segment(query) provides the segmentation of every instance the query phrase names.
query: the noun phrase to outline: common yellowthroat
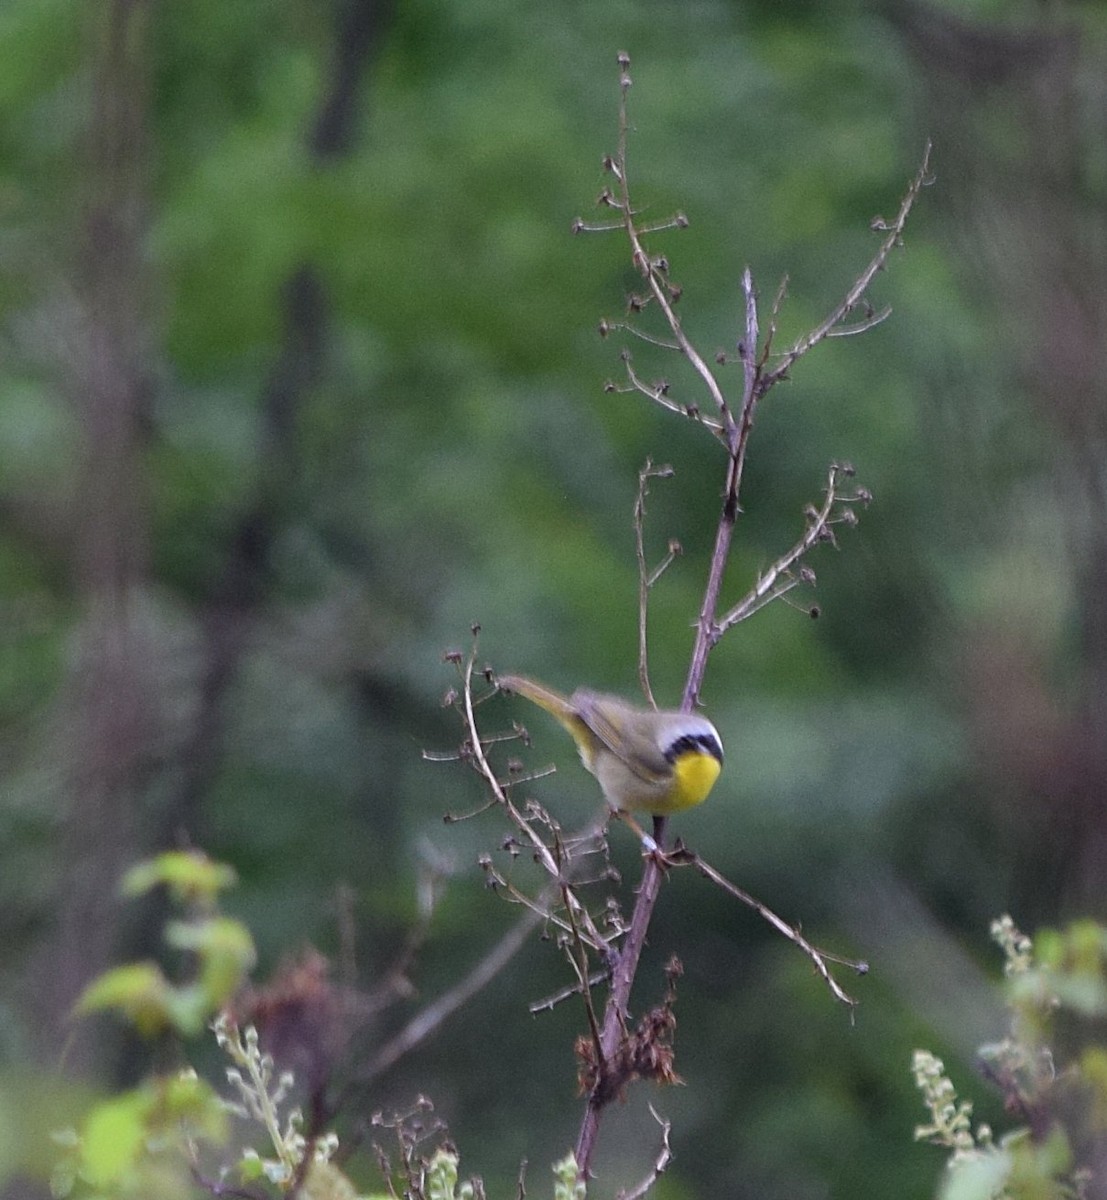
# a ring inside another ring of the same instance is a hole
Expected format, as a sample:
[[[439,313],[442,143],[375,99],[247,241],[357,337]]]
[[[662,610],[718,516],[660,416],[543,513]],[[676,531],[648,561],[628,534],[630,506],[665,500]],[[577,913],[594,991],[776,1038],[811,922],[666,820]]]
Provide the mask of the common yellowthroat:
[[[610,807],[619,811],[641,811],[664,816],[699,804],[706,798],[719,775],[724,757],[720,736],[711,722],[697,714],[637,707],[620,698],[578,687],[569,698],[535,681],[520,676],[506,675],[497,678],[501,689],[522,695],[554,716],[573,737],[585,768],[596,777]]]

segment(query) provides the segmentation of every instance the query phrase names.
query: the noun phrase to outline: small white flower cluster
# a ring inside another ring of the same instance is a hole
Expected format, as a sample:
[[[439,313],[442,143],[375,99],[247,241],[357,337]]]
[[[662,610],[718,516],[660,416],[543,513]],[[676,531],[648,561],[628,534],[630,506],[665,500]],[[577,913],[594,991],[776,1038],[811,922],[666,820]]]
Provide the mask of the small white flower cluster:
[[[286,1188],[293,1183],[307,1150],[308,1141],[303,1134],[303,1113],[297,1108],[292,1109],[282,1124],[278,1110],[290,1093],[294,1083],[293,1074],[284,1071],[274,1080],[275,1065],[271,1056],[261,1052],[257,1030],[249,1025],[243,1032],[226,1013],[222,1013],[211,1025],[219,1046],[236,1065],[226,1069],[226,1077],[239,1096],[239,1102],[224,1100],[225,1107],[239,1117],[263,1124],[277,1157],[265,1158],[252,1148],[245,1149],[242,1155],[244,1175],[248,1177],[263,1176],[276,1186]],[[328,1163],[339,1146],[337,1135],[329,1133],[314,1140],[313,1162]]]
[[[1010,915],[1006,914],[993,921],[990,927],[991,936],[1004,952],[1005,958],[1004,972],[1007,977],[1024,974],[1030,970],[1033,965],[1033,945],[1031,939],[1019,930]]]
[[[981,1148],[991,1146],[992,1136],[989,1126],[981,1125],[974,1136],[971,1123],[972,1101],[958,1101],[954,1086],[946,1074],[942,1060],[926,1050],[916,1050],[913,1055],[912,1066],[916,1084],[922,1093],[924,1102],[931,1115],[931,1122],[915,1128],[915,1140],[925,1140],[951,1150],[951,1164],[977,1156]]]

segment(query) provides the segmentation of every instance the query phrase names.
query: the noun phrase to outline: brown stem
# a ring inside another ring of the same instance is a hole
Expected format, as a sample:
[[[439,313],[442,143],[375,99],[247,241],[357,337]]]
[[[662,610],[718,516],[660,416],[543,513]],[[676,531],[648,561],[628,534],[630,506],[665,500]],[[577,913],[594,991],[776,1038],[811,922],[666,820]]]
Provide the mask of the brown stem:
[[[612,972],[611,989],[605,1010],[600,1042],[604,1062],[614,1058],[624,1034],[628,1000],[664,872],[655,857],[646,859],[646,865],[630,927]],[[597,1087],[589,1096],[576,1147],[576,1159],[583,1177],[588,1176],[602,1112],[611,1099],[602,1087]]]
[[[614,167],[620,186],[624,221],[634,260],[645,277],[681,349],[705,385],[723,420],[728,449],[728,460],[722,507],[681,707],[690,712],[698,700],[710,650],[717,640],[716,614],[739,505],[738,498],[746,443],[752,423],[753,391],[756,375],[748,375],[741,423],[735,424],[714,374],[688,340],[673,309],[663,281],[642,246],[634,220],[627,178],[626,143],[626,95],[630,79],[623,71],[618,160]],[[657,855],[647,858],[628,932],[614,966],[601,1037],[601,1048],[605,1061],[613,1057],[624,1034],[630,995],[663,877],[663,868]],[[587,1178],[603,1109],[611,1098],[600,1085],[590,1095],[578,1137],[576,1156],[581,1173]],[[753,346],[747,346],[747,354],[756,354],[756,306],[751,285],[747,290],[747,342],[752,328]],[[663,847],[666,818],[655,817],[654,840]]]
[[[772,370],[765,370],[783,287],[774,306],[767,342],[761,347],[756,293],[748,267],[744,273],[745,323],[738,354],[743,365],[742,400],[736,421],[713,371],[688,338],[673,307],[678,292],[669,284],[667,260],[653,257],[642,241],[649,228],[638,225],[629,189],[627,165],[627,94],[630,86],[629,57],[620,54],[619,138],[616,156],[605,163],[618,185],[615,193],[605,192],[602,201],[619,213],[635,267],[643,277],[674,338],[673,348],[685,357],[709,394],[720,420],[707,422],[728,450],[721,508],[682,701],[683,711],[690,711],[698,704],[710,652],[730,625],[759,606],[760,594],[756,591],[720,621],[718,616],[722,586],[740,506],[739,499],[748,443],[758,402],[800,357],[829,335],[863,331],[877,319],[868,315],[858,326],[842,327],[842,320],[863,302],[866,289],[900,240],[909,211],[928,178],[929,148],[892,224],[879,226],[886,234],[878,251],[827,319],[793,345]],[[613,1060],[626,1031],[630,995],[664,872],[665,857],[659,853],[647,857],[630,925],[612,970],[611,986],[600,1036],[600,1076],[589,1096],[576,1147],[576,1159],[583,1176],[588,1178],[602,1111],[615,1094],[603,1077],[602,1063]],[[833,467],[826,502],[798,544],[775,564],[766,586],[773,596],[788,589],[777,584],[833,523],[836,471]],[[833,981],[822,955],[792,927],[697,859],[696,868],[755,909],[809,954],[836,996],[850,1002]],[[650,388],[637,377],[624,354],[631,386],[671,410],[697,417],[697,410],[676,405],[662,386]],[[654,841],[663,848],[667,819],[655,816]],[[640,589],[640,675],[644,640],[644,584]],[[607,229],[612,226],[589,226],[577,221],[576,231]],[[645,578],[639,540],[640,581]],[[674,224],[687,224],[681,216]]]
[[[823,951],[809,942],[798,928],[790,924],[751,894],[726,878],[697,854],[680,847],[677,852],[667,857],[667,861],[674,866],[691,865],[704,877],[753,910],[775,929],[800,949],[809,959],[836,999],[852,1008],[857,1002],[844,991],[833,977],[828,963],[837,962],[863,975],[868,972],[868,964],[862,961],[847,960]]]

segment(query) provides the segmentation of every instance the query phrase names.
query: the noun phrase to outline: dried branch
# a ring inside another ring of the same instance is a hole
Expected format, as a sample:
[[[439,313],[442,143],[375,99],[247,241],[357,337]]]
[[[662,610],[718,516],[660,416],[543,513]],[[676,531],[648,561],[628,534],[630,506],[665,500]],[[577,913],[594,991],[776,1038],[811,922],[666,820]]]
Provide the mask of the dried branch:
[[[528,909],[520,918],[464,977],[421,1011],[377,1051],[371,1062],[356,1073],[354,1080],[361,1085],[376,1079],[403,1057],[436,1033],[450,1016],[493,980],[522,947],[533,932],[542,923],[543,913]]]
[[[483,779],[489,792],[503,808],[538,862],[555,881],[564,882],[563,871],[550,849],[534,830],[530,823],[518,809],[510,797],[508,788],[502,784],[488,761],[475,716],[472,686],[476,652],[475,638],[480,628],[474,626],[474,646],[462,669],[463,681],[461,696],[462,711],[467,733],[465,753],[471,764]],[[609,954],[611,950],[609,943],[597,929],[587,909],[576,896],[571,887],[566,886],[564,890],[567,905],[582,933],[599,952]]]
[[[839,325],[827,333],[827,338],[849,337],[865,332],[879,325],[891,315],[892,310],[889,305],[880,310],[869,312],[863,320],[849,326]]]
[[[667,1169],[672,1159],[672,1154],[670,1144],[671,1122],[661,1117],[650,1104],[649,1110],[661,1129],[661,1148],[648,1175],[635,1186],[629,1190],[617,1192],[617,1200],[638,1200],[647,1195],[659,1178]]]
[[[488,885],[492,890],[503,894],[509,903],[517,904],[531,912],[540,924],[552,926],[565,936],[571,936],[572,927],[568,920],[557,915],[550,906],[558,893],[556,881],[550,885],[535,899],[517,887],[496,870],[489,855],[482,855],[479,860],[479,865],[485,873]]]
[[[593,843],[598,829],[593,826],[567,843],[557,836],[554,851],[545,844],[509,797],[509,788],[549,772],[540,771],[515,778],[507,786],[501,783],[488,761],[485,747],[521,735],[517,729],[512,735],[480,736],[475,719],[476,702],[472,690],[476,656],[476,636],[479,630],[474,628],[474,646],[463,667],[460,701],[468,737],[460,753],[447,755],[423,754],[432,761],[467,761],[482,777],[492,801],[505,809],[535,858],[553,878],[536,900],[523,894],[492,869],[490,859],[481,864],[493,875],[493,883],[526,909],[522,916],[460,981],[427,1006],[377,1051],[372,1060],[353,1075],[345,1089],[372,1081],[433,1034],[473,996],[493,980],[539,926],[552,923],[574,942],[584,964],[588,948],[608,961],[613,953],[609,939],[598,930],[591,916],[575,894],[558,859],[568,860],[567,846]],[[606,973],[596,975],[578,969],[578,988],[585,989],[604,978]],[[568,917],[560,918],[552,910],[552,903],[560,894]],[[460,655],[449,655],[451,659],[461,665]]]
[[[808,510],[808,525],[798,542],[761,575],[745,597],[719,617],[722,586],[740,504],[740,493],[748,443],[758,403],[800,357],[826,338],[864,332],[888,316],[865,306],[863,320],[845,326],[844,319],[865,302],[867,288],[901,239],[906,220],[922,187],[928,182],[930,145],[891,226],[877,225],[887,233],[876,254],[823,322],[793,345],[770,371],[766,369],[787,282],[782,282],[774,300],[767,337],[761,345],[756,290],[748,267],[741,278],[746,312],[738,353],[743,367],[742,394],[736,421],[717,377],[686,334],[674,308],[681,290],[670,282],[668,259],[651,254],[642,240],[653,227],[638,224],[630,193],[627,159],[629,56],[620,54],[619,146],[603,165],[616,179],[616,192],[604,191],[600,203],[619,212],[634,266],[646,281],[650,296],[632,298],[632,312],[656,302],[680,352],[699,377],[720,419],[709,426],[728,451],[722,503],[682,700],[686,712],[698,704],[709,654],[724,632],[801,583],[814,581],[813,572],[797,566],[805,554],[822,541],[833,541],[833,524],[855,520],[850,504],[868,502],[863,488],[846,497],[839,490],[839,477],[851,474],[844,467],[832,466],[822,506]],[[598,1048],[603,1061],[613,1062],[625,1039],[629,998],[667,861],[683,861],[660,853],[647,856],[632,918],[616,960]],[[833,959],[810,944],[799,931],[692,855],[684,860],[750,907],[806,953],[839,1001],[854,1004],[833,979],[827,963]],[[591,1086],[575,1152],[581,1172],[587,1178],[602,1111],[613,1097],[601,1071]],[[640,479],[639,502],[635,512],[639,578],[639,671],[647,697],[651,696],[644,664],[646,576],[640,523],[644,483]],[[637,377],[625,352],[623,357],[631,387],[669,410],[688,416],[697,411],[673,402],[666,387],[650,387]],[[663,847],[666,819],[655,816],[654,841]],[[610,231],[614,224],[587,225],[578,219],[574,231]],[[668,225],[682,228],[688,222],[681,213]],[[637,336],[645,336],[628,323],[618,325]]]
[[[566,897],[566,909],[572,932],[571,946],[567,947],[567,957],[576,974],[588,1021],[590,1034],[597,1062],[602,1064],[603,1055],[599,1024],[592,998],[590,984],[590,973],[588,968],[587,951],[573,917],[572,909]],[[562,890],[564,895],[568,888],[563,885]]]
[[[647,630],[648,597],[650,589],[680,550],[678,543],[671,542],[668,553],[660,565],[651,572],[648,568],[645,556],[644,541],[645,502],[648,491],[648,483],[651,478],[669,479],[673,473],[671,466],[654,467],[652,461],[648,459],[645,465],[640,471],[633,520],[639,581],[638,628],[638,672],[641,689],[649,705],[656,710],[657,706],[649,680]]]
[[[634,371],[631,356],[625,351],[621,354],[630,384],[630,388],[621,388],[610,382],[604,389],[610,392],[637,391],[662,407],[675,414],[697,422],[708,428],[717,436],[722,436],[723,426],[720,422],[704,416],[695,404],[683,404],[672,399],[668,394],[669,384],[664,381],[654,385],[646,384]]]
[[[872,495],[862,487],[847,496],[839,491],[840,476],[853,477],[853,467],[834,463],[830,468],[823,504],[817,509],[807,509],[808,522],[803,534],[791,548],[759,576],[755,584],[744,597],[719,619],[713,634],[713,645],[728,630],[802,583],[814,583],[814,573],[808,568],[792,571],[800,559],[819,543],[833,540],[832,526],[839,523],[852,524],[857,520],[851,504],[868,505]]]
[[[773,369],[763,375],[760,384],[762,394],[786,375],[793,364],[832,332],[860,303],[873,279],[883,267],[892,250],[902,244],[902,235],[910,212],[922,188],[931,182],[929,167],[931,143],[927,140],[921,164],[902,201],[895,220],[889,225],[880,218],[873,219],[872,227],[877,230],[887,230],[886,235],[874,257],[857,278],[837,307],[816,327],[798,340]]]
[[[573,224],[573,232],[606,232],[622,227],[630,243],[633,263],[646,281],[652,298],[661,310],[676,342],[676,346],[700,377],[724,423],[731,421],[723,392],[709,367],[687,336],[674,309],[675,298],[681,293],[668,280],[668,262],[662,257],[652,257],[641,242],[644,235],[665,229],[687,227],[687,217],[679,213],[667,221],[640,227],[636,224],[636,213],[630,201],[627,165],[627,137],[628,131],[627,94],[631,85],[628,55],[620,54],[619,59],[621,70],[618,148],[615,156],[605,159],[604,166],[616,178],[617,195],[605,190],[601,197],[601,202],[618,211],[622,218],[621,226],[613,224],[588,225],[578,218]]]
[[[675,351],[682,350],[678,342],[670,342],[650,334],[629,322],[613,322],[603,321],[600,327],[602,337],[613,331],[618,331],[627,333],[650,345],[663,349]]]
[[[853,1009],[857,1002],[843,990],[833,977],[827,962],[836,962],[848,967],[861,976],[869,970],[867,962],[845,959],[828,953],[816,947],[805,938],[797,927],[791,925],[751,894],[728,880],[696,853],[679,844],[676,849],[666,855],[667,862],[674,866],[692,866],[703,876],[752,909],[775,929],[805,953],[836,999]]]
[[[541,1000],[532,1002],[528,1007],[528,1011],[533,1015],[552,1010],[559,1004],[577,995],[583,994],[584,989],[582,981],[561,989]],[[587,977],[587,984],[590,989],[609,979],[610,975],[607,970],[591,972]]]

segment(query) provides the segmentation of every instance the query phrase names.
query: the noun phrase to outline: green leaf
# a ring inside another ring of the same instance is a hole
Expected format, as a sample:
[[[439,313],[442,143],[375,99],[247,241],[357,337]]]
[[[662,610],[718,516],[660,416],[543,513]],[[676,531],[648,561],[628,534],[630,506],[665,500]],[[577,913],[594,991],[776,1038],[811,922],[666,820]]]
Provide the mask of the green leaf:
[[[77,1002],[74,1011],[79,1014],[116,1009],[134,1024],[138,1032],[144,1036],[154,1035],[171,1023],[170,1014],[171,988],[157,964],[145,962],[124,965],[105,972],[89,984]]]
[[[218,1142],[225,1142],[227,1134],[227,1110],[217,1092],[191,1070],[182,1072],[162,1082],[160,1089],[158,1120],[167,1129],[177,1130],[183,1125],[193,1134]]]
[[[440,1148],[435,1153],[427,1169],[427,1195],[430,1200],[455,1200],[455,1190],[458,1178],[458,1169],[459,1159],[457,1155]]]
[[[145,1090],[129,1092],[97,1104],[88,1117],[83,1130],[81,1154],[82,1175],[94,1187],[109,1189],[118,1184],[135,1165],[144,1147],[147,1131],[146,1124],[152,1100]]]
[[[172,1027],[184,1036],[192,1037],[201,1033],[219,1006],[210,1004],[207,992],[200,983],[193,983],[172,988],[166,1005]]]
[[[222,1006],[238,988],[244,977],[256,962],[256,952],[251,934],[245,925],[231,918],[218,917],[188,922],[170,922],[166,929],[166,939],[173,947],[194,953],[201,959],[200,984],[212,1012]]]
[[[164,853],[134,866],[125,875],[121,886],[123,894],[130,897],[141,895],[159,885],[167,886],[174,900],[180,903],[190,902],[213,903],[221,891],[235,884],[237,876],[231,867],[213,861],[200,851],[173,851]]]
[[[247,1149],[243,1153],[242,1157],[237,1165],[239,1176],[246,1183],[255,1182],[264,1178],[264,1164],[257,1152],[251,1149]]]

